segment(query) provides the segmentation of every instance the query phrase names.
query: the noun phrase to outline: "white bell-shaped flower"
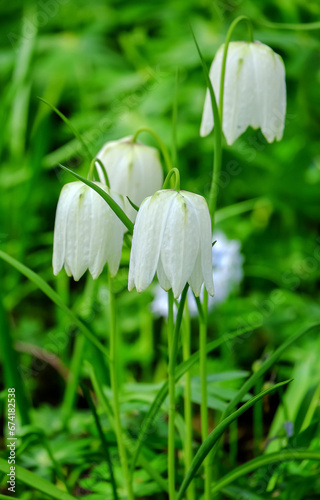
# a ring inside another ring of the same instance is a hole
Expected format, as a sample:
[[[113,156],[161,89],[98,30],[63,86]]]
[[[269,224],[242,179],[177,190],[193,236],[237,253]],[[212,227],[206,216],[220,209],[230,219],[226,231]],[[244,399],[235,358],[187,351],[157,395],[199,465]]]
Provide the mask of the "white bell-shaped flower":
[[[59,199],[56,214],[54,233],[53,258],[53,271],[56,276],[64,265],[67,275],[72,276],[77,282],[88,269],[95,280],[101,273],[105,264],[108,263],[110,272],[113,277],[117,273],[120,262],[124,232],[126,228],[99,194],[80,181],[66,184],[62,189]],[[123,197],[111,191],[104,185],[100,183],[96,183],[110,195],[123,210],[125,205]]]
[[[250,126],[255,129],[260,128],[268,142],[282,139],[285,120],[286,100],[285,68],[281,57],[265,44],[256,41],[252,43],[242,42],[231,42],[228,48],[224,87],[223,112],[223,130],[227,143],[231,144]],[[210,68],[210,77],[218,105],[220,97],[220,83],[224,44],[219,49]],[[208,135],[214,126],[214,121],[209,91],[207,89],[200,132],[201,137]]]
[[[172,289],[175,299],[179,296],[188,281],[196,296],[199,295],[203,281],[210,295],[214,294],[212,271],[212,245],[211,222],[207,203],[203,197],[186,191],[160,190],[151,197],[146,198],[139,209],[134,229],[129,269],[129,280],[128,287],[131,291],[135,286],[139,293],[147,288],[152,281],[157,270],[160,286],[166,290]]]
[[[162,187],[163,181],[163,173],[158,150],[138,142],[133,142],[131,136],[115,141],[107,142],[99,152],[97,156],[105,167],[108,177],[111,189],[129,198],[135,205],[140,206],[141,202],[148,196],[153,194]],[[103,171],[98,163],[95,164],[98,172],[100,181],[105,184],[106,180]],[[136,216],[136,212],[129,204],[127,214],[133,221]]]

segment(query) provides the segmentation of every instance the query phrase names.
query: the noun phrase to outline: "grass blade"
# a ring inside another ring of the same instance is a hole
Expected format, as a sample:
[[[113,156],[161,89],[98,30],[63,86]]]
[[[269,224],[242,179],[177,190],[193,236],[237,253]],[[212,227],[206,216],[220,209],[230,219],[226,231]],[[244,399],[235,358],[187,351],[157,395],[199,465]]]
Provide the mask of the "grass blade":
[[[255,458],[248,462],[236,468],[218,481],[211,490],[211,493],[216,493],[237,479],[250,473],[260,468],[273,463],[288,461],[310,460],[319,461],[320,463],[320,452],[295,449],[290,450],[285,450],[262,456]]]
[[[283,352],[287,350],[292,344],[298,340],[304,335],[311,332],[313,330],[320,329],[320,324],[316,324],[301,332],[289,338],[267,359],[261,366],[258,371],[251,376],[243,385],[235,396],[230,402],[227,406],[221,417],[220,422],[222,422],[230,413],[235,406],[242,400],[243,396],[249,392],[256,384],[266,371],[270,369],[274,364],[281,356]],[[218,448],[218,442],[215,447],[212,451],[212,460]]]
[[[90,161],[94,156],[91,152],[89,148],[78,131],[72,124],[70,120],[57,108],[46,100],[44,98],[38,97],[39,100],[44,103],[52,109],[66,124],[70,129],[81,144],[86,152],[88,157]]]
[[[189,484],[197,473],[203,462],[213,447],[230,423],[237,419],[241,415],[250,408],[258,401],[259,401],[265,396],[274,392],[291,381],[289,380],[276,384],[276,385],[262,392],[248,401],[221,422],[218,425],[210,434],[200,447],[194,458],[191,466],[179,490],[176,500],[182,500],[185,492]]]
[[[36,285],[49,298],[68,315],[73,322],[96,347],[109,359],[109,355],[107,350],[87,326],[86,324],[75,315],[72,310],[68,308],[61,298],[50,285],[43,280],[38,274],[6,253],[0,250],[0,257],[5,261],[14,267]]]
[[[51,483],[45,479],[36,475],[32,472],[27,470],[20,466],[16,465],[15,464],[15,468],[17,481],[20,481],[29,486],[33,489],[40,491],[45,494],[48,495],[57,500],[75,500],[75,498],[68,493],[61,490]],[[0,457],[0,470],[6,474],[8,473],[8,462]]]
[[[101,444],[104,451],[110,475],[110,480],[112,488],[114,500],[118,500],[117,488],[113,472],[113,468],[109,451],[109,445],[103,432],[101,424],[98,415],[91,397],[90,392],[86,385],[83,383],[81,386],[84,395],[89,405],[91,411],[93,415],[98,432],[101,440]]]
[[[143,421],[140,433],[137,441],[135,453],[134,453],[131,465],[131,470],[133,470],[136,464],[143,443],[154,420],[164,401],[168,394],[168,382],[166,380],[158,392],[149,409]],[[209,353],[216,349],[225,343],[239,336],[252,330],[249,326],[234,333],[223,335],[221,338],[211,342],[206,347],[207,353]],[[185,361],[176,367],[175,374],[175,378],[176,382],[196,363],[199,361],[199,351],[197,351]]]
[[[263,363],[258,371],[253,374],[243,385],[234,398],[228,405],[224,413],[224,417],[240,402],[245,394],[253,387],[254,387],[258,380],[264,375],[267,370],[273,366],[275,362],[279,359],[283,352],[287,350],[292,344],[298,340],[304,335],[311,332],[313,330],[320,330],[320,324],[316,324],[301,332],[293,336],[288,338],[276,351]]]

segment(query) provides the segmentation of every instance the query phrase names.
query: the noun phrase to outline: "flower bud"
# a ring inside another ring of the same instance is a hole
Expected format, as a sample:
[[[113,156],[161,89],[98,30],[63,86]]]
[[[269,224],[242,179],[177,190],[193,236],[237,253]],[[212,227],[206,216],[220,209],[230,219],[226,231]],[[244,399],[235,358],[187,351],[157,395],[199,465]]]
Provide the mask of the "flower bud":
[[[88,269],[95,280],[101,273],[105,264],[108,263],[110,272],[112,276],[116,275],[120,263],[123,239],[123,235],[126,229],[123,224],[100,195],[88,186],[79,181],[66,184],[62,189],[59,199],[56,214],[54,233],[53,260],[53,271],[56,276],[64,265],[67,275],[72,276],[77,282]],[[123,210],[125,205],[122,196],[112,192],[104,184],[96,183],[110,195]]]
[[[107,142],[96,156],[103,164],[106,170],[110,184],[112,190],[128,197],[135,205],[140,206],[141,202],[148,196],[153,194],[162,187],[163,181],[163,173],[158,151],[154,148],[150,147],[138,142],[133,142],[131,136],[115,141]],[[106,180],[104,176],[103,171],[97,162],[96,166],[99,176],[101,182],[105,184]],[[133,221],[136,216],[136,211],[130,206],[128,206],[127,214]]]
[[[242,42],[231,42],[228,48],[224,86],[223,111],[223,130],[227,143],[231,144],[250,126],[255,129],[261,128],[262,133],[269,142],[281,139],[283,134],[286,108],[285,68],[281,57],[265,44],[256,41],[252,43]],[[210,78],[218,104],[220,99],[220,83],[224,46],[222,44],[216,55],[210,69]],[[200,132],[201,137],[209,134],[214,125],[210,94],[207,90]]]

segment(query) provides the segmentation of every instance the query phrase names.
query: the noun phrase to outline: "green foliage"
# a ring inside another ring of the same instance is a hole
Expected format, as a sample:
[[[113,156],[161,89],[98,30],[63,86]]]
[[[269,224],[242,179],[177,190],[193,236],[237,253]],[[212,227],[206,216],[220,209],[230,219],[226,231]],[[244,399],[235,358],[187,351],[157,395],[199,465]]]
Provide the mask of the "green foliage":
[[[318,329],[307,329],[319,323],[320,240],[318,235],[320,174],[319,27],[319,2],[230,0],[197,3],[190,0],[85,2],[46,0],[37,2],[17,0],[1,4],[0,79],[0,157],[1,363],[0,406],[6,433],[7,386],[17,388],[17,498],[34,500],[83,498],[90,500],[112,499],[125,497],[125,481],[117,450],[109,369],[110,298],[106,271],[95,283],[89,276],[76,283],[66,278],[64,271],[54,278],[51,265],[55,210],[61,186],[74,180],[71,174],[57,166],[60,162],[85,179],[90,165],[87,149],[95,155],[106,141],[134,134],[140,128],[152,128],[170,151],[174,166],[180,168],[181,188],[202,194],[209,199],[213,138],[198,138],[206,84],[190,28],[190,22],[207,67],[224,39],[230,25],[239,14],[252,19],[255,39],[271,46],[285,61],[288,99],[286,125],[283,140],[269,145],[258,131],[250,129],[231,146],[224,145],[215,225],[231,238],[240,240],[245,258],[243,281],[227,300],[209,311],[208,346],[208,391],[210,442],[214,455],[213,498],[258,500],[276,497],[293,500],[315,499],[320,495],[319,466],[320,443],[319,424],[320,384],[318,362],[320,343]],[[130,236],[123,250],[120,270],[114,281],[117,314],[119,399],[124,438],[135,498],[166,499],[167,492],[168,385],[167,380],[166,321],[152,314],[153,286],[142,294],[127,292]],[[191,357],[185,361],[177,344],[175,438],[177,491],[187,475],[184,466],[186,372],[191,376],[193,450],[199,467],[204,457],[200,436],[199,334],[197,320],[191,319]],[[7,498],[7,448],[3,438],[0,462],[0,498]],[[192,474],[196,498],[203,493],[203,478],[193,465]],[[246,23],[238,24],[232,39],[248,40]],[[138,139],[157,148],[155,137],[145,132]],[[273,390],[292,377],[292,382],[272,395]],[[81,387],[83,381],[92,391],[84,397]],[[259,401],[256,412],[249,408],[253,401]],[[56,107],[70,122],[52,111]],[[52,103],[50,108],[37,98]]]

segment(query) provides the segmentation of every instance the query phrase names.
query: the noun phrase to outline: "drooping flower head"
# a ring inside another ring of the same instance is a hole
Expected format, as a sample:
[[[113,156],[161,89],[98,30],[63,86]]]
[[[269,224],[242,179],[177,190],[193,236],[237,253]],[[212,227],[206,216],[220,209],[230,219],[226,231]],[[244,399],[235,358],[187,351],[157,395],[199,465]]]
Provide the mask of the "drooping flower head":
[[[73,276],[76,281],[80,279],[88,268],[94,280],[100,275],[105,264],[109,265],[110,274],[114,276],[117,272],[120,264],[123,236],[126,228],[99,194],[86,185],[79,181],[66,184],[62,189],[59,199],[56,214],[54,233],[53,260],[53,271],[56,276],[64,265],[67,275]],[[104,184],[96,183],[110,195],[123,210],[125,206],[123,197],[111,191]]]
[[[139,293],[151,284],[156,271],[161,287],[166,290],[172,289],[175,298],[179,297],[187,281],[197,297],[204,282],[209,294],[214,295],[211,252],[212,242],[210,216],[206,201],[201,196],[184,191],[162,190],[144,200],[139,210],[134,229],[129,269],[129,291],[135,287]]]
[[[281,57],[265,44],[256,41],[252,43],[242,42],[231,42],[228,47],[224,88],[223,113],[223,130],[227,143],[231,144],[250,126],[255,129],[260,128],[268,142],[281,139],[283,134],[286,108],[285,68]],[[222,45],[217,52],[210,69],[210,77],[218,105],[220,98],[220,82],[224,45]],[[207,89],[200,132],[201,137],[209,134],[214,125],[210,94]]]
[[[131,136],[115,141],[107,142],[99,152],[96,157],[101,160],[106,170],[109,180],[111,189],[129,198],[135,205],[140,206],[141,202],[148,196],[153,194],[162,187],[163,179],[163,173],[160,161],[158,150],[152,147],[147,146],[139,142],[133,142]],[[106,182],[102,169],[97,162],[96,166],[99,176],[100,181],[105,184]],[[136,211],[129,205],[128,215],[133,221],[136,215]]]

